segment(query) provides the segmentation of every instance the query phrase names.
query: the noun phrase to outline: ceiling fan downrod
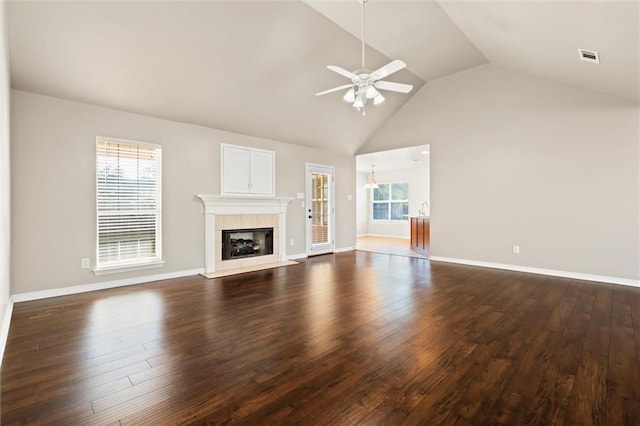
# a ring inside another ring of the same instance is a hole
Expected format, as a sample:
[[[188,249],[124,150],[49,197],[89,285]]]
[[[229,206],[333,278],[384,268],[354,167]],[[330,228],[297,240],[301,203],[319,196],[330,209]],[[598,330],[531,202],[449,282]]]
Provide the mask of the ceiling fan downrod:
[[[362,5],[361,10],[361,66],[362,72],[367,72],[365,66],[365,7],[368,0],[359,0]],[[364,95],[366,92],[369,83],[361,84],[363,83],[359,84],[356,92],[356,96],[363,98],[362,106],[358,106],[354,105],[359,113],[362,108],[362,115],[365,116],[366,114],[366,103]]]
[[[314,94],[320,96],[341,90],[348,89],[347,93],[342,97],[345,101],[350,103],[358,112],[362,111],[362,115],[366,115],[365,108],[366,104],[371,101],[375,106],[385,101],[385,97],[377,90],[389,91],[403,93],[408,93],[413,89],[413,85],[387,81],[382,80],[395,72],[405,69],[406,65],[403,61],[396,59],[374,71],[366,69],[365,56],[365,7],[368,0],[359,0],[362,6],[361,15],[361,69],[351,72],[339,66],[333,65],[327,65],[328,69],[349,79],[350,83]]]
[[[361,55],[362,65],[362,69],[365,69],[365,6],[367,2],[367,0],[359,0],[362,5],[361,20],[361,46],[362,50]]]

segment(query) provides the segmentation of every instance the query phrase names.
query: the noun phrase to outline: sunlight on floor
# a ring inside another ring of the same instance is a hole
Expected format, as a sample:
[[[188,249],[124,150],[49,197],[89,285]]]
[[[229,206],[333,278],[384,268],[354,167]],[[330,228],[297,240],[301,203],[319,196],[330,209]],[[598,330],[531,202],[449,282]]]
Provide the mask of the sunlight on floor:
[[[359,250],[380,253],[413,257],[422,258],[429,258],[427,257],[415,252],[410,249],[410,240],[408,239],[388,237],[358,237],[356,243],[356,249]]]

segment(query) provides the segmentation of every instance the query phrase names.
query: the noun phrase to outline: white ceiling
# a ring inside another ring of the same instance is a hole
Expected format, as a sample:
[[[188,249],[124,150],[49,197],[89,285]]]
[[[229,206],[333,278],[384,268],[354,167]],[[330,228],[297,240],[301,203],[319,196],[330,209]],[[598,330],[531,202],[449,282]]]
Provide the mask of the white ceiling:
[[[552,78],[594,90],[636,100],[640,99],[639,83],[640,79],[640,9],[638,0],[626,1],[532,1],[442,2],[442,7],[455,23],[473,42],[491,63]],[[579,60],[578,49],[596,50],[600,53],[601,64],[588,63]]]
[[[426,81],[441,77],[488,62],[482,54],[453,23],[437,2],[431,1],[369,0],[366,5],[365,14],[365,41],[390,58],[405,60],[409,70]],[[357,1],[329,1],[305,0],[308,4],[359,39],[361,35],[361,21],[362,5]]]
[[[356,168],[358,172],[362,172],[371,173],[371,165],[375,165],[375,171],[379,172],[404,169],[427,167],[429,164],[429,155],[430,145],[425,145],[410,147],[373,153],[358,155],[356,157]]]
[[[412,84],[416,87],[409,95],[389,93],[384,105],[368,108],[366,118],[359,115],[335,93],[316,98],[313,93],[348,83],[346,79],[324,68],[331,63],[350,70],[360,69],[360,5],[357,0],[331,1],[303,1],[115,2],[9,2],[8,11],[12,87],[153,116],[351,154],[355,152],[428,81],[482,64],[486,61],[630,99],[639,100],[639,1],[490,1],[368,0],[366,25],[367,67],[374,69],[398,58],[407,62],[409,68],[387,79]],[[599,50],[601,65],[580,62],[577,48]]]
[[[357,70],[360,60],[360,44],[358,40],[301,2],[50,2],[10,2],[8,10],[12,88],[18,89],[246,134],[352,154],[404,103],[425,83],[407,70],[394,74],[394,80],[415,85],[412,94],[385,93],[387,101],[377,108],[367,108],[366,118],[359,114],[336,93],[316,98],[313,93],[348,83],[347,79],[326,69],[330,63]],[[368,55],[371,65],[379,67],[391,60],[369,48]]]

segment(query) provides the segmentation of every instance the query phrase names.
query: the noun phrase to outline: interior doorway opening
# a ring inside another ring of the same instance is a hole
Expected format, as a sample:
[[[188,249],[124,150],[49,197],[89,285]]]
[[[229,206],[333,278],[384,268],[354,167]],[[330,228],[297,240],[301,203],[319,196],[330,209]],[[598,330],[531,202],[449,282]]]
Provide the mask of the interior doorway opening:
[[[412,147],[360,155],[356,156],[357,183],[356,194],[356,221],[357,237],[356,248],[359,250],[423,258],[429,258],[429,238],[425,238],[424,227],[430,227],[431,206],[430,193],[430,164],[431,146],[426,144]],[[418,223],[422,232],[417,233]],[[421,237],[418,242],[417,235]]]

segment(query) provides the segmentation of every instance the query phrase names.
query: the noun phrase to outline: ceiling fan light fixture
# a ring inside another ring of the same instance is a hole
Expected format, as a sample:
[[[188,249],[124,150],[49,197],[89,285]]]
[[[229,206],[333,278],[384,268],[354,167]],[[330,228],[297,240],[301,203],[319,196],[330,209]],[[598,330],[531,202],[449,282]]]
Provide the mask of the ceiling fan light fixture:
[[[374,105],[378,105],[384,102],[385,101],[385,97],[381,94],[379,93],[374,97],[373,101]]]
[[[343,99],[347,102],[351,103],[355,101],[355,90],[352,86],[344,96]]]
[[[366,98],[369,99],[374,99],[377,95],[378,97],[379,93],[373,85],[368,85],[366,92]]]
[[[356,108],[360,108],[364,107],[364,102],[362,94],[358,94],[353,104],[353,107]]]

